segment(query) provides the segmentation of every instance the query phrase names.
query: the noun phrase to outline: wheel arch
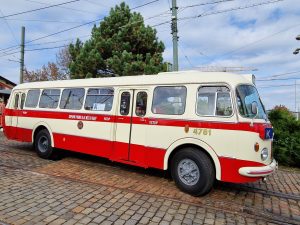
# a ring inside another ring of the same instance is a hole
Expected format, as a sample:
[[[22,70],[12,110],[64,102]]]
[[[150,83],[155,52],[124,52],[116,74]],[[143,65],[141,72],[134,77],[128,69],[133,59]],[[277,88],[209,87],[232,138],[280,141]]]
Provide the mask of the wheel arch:
[[[33,129],[32,136],[32,143],[34,143],[35,138],[39,131],[45,129],[47,129],[50,135],[51,139],[51,147],[54,147],[54,140],[52,131],[50,127],[47,123],[43,122],[40,122],[36,124]]]
[[[186,147],[194,147],[207,154],[212,161],[215,168],[216,175],[216,179],[219,180],[221,179],[221,169],[220,162],[217,155],[211,146],[210,146],[206,143],[198,139],[192,138],[184,138],[176,141],[171,145],[168,148],[164,157],[164,170],[168,170],[170,167],[171,160],[175,153],[181,150]]]

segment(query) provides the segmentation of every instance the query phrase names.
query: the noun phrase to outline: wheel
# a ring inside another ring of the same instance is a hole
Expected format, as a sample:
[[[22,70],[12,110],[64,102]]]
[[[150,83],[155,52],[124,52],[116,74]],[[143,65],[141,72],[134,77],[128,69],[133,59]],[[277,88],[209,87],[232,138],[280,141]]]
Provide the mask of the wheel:
[[[177,187],[184,192],[185,192],[194,196],[198,196],[207,194],[211,189],[213,185],[215,178],[215,169],[213,164],[208,156],[203,152],[195,148],[185,148],[175,154],[171,162],[171,174],[174,180]]]
[[[52,158],[51,157],[53,153],[53,149],[51,145],[51,137],[48,131],[49,130],[44,129],[40,131],[39,132],[35,138],[35,144],[34,142],[35,149],[39,157],[46,159]]]

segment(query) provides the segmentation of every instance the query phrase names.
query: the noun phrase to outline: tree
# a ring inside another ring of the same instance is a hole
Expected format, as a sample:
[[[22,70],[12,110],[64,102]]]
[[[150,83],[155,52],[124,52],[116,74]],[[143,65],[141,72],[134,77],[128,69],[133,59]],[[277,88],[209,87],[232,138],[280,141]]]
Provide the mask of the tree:
[[[45,81],[50,80],[62,80],[67,79],[67,75],[66,74],[61,72],[59,68],[55,63],[49,62],[48,61],[48,65],[43,65],[41,69],[38,69],[34,71],[28,71],[25,67],[24,74],[24,82]]]
[[[61,73],[62,73],[69,77],[70,73],[69,67],[71,62],[71,56],[69,51],[69,47],[67,46],[65,47],[60,49],[58,53],[56,55],[56,62],[59,69]]]
[[[300,167],[300,121],[297,121],[293,114],[284,106],[280,105],[271,110],[268,116],[274,128],[274,142],[273,149],[275,158],[282,164],[293,166],[297,166]]]
[[[150,74],[154,74],[164,70],[162,54],[164,50],[164,45],[156,36],[156,30],[148,26],[145,26],[143,18],[140,13],[131,12],[128,5],[123,2],[110,10],[110,14],[101,22],[98,28],[95,24],[92,30],[91,38],[84,43],[77,39],[76,43],[70,44],[69,49],[71,58],[71,62],[69,66],[71,78],[75,78],[98,77],[116,75],[122,76],[127,75]]]

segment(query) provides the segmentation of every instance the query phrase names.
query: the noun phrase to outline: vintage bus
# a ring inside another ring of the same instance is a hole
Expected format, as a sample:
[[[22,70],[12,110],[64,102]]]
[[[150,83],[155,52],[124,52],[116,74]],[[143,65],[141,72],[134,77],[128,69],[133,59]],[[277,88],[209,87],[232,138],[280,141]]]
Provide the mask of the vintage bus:
[[[164,170],[169,170],[177,186],[184,192],[197,196],[206,194],[210,191],[215,180],[240,183],[255,181],[271,174],[276,170],[277,164],[272,155],[272,149],[273,129],[268,119],[263,105],[253,82],[253,76],[219,72],[180,71],[182,72],[161,73],[157,75],[147,75],[120,77],[26,83],[16,86],[13,90],[5,111],[4,132],[8,139],[33,143],[38,155],[43,158],[50,158],[54,150],[63,149],[106,158],[113,161],[146,168],[154,168]]]

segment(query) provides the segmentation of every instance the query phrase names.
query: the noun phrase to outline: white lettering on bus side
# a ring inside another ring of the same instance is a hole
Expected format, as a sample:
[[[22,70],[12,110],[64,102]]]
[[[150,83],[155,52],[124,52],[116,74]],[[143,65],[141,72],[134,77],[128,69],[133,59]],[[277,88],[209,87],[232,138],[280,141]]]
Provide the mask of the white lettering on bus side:
[[[78,115],[69,115],[69,119],[72,119],[83,120],[96,121],[97,119],[97,117],[96,116],[92,116]]]

